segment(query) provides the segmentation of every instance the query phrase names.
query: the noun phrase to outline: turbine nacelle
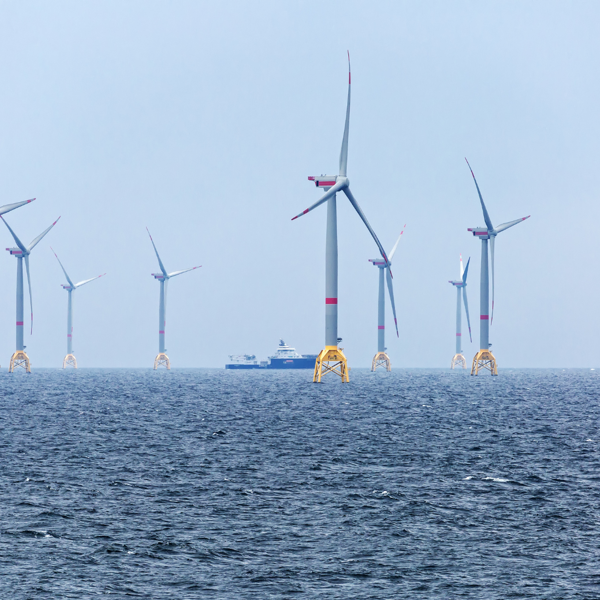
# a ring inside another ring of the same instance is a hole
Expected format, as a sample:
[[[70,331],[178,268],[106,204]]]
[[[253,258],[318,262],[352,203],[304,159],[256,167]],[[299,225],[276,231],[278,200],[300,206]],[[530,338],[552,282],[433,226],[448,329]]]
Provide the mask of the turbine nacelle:
[[[314,181],[316,187],[323,189],[326,191],[331,187],[337,183],[338,176],[332,176],[323,175],[319,176],[309,176],[308,179],[310,181]]]
[[[379,267],[380,268],[385,268],[387,265],[391,266],[391,262],[386,263],[382,258],[377,258],[379,259],[369,259],[369,263],[370,262],[375,266]]]
[[[467,284],[462,281],[450,281],[448,282],[457,287],[465,287],[466,285]]]
[[[472,232],[475,237],[482,239],[488,239],[494,234],[491,232],[486,228],[468,228],[468,231]]]
[[[6,248],[6,252],[7,250],[11,255],[19,257],[22,257],[26,254],[19,248]]]
[[[68,285],[62,284],[61,285],[62,288],[68,291],[72,291],[76,289],[75,286]]]
[[[164,280],[168,279],[168,276],[166,276],[162,273],[153,273],[151,274],[155,279],[160,280]]]

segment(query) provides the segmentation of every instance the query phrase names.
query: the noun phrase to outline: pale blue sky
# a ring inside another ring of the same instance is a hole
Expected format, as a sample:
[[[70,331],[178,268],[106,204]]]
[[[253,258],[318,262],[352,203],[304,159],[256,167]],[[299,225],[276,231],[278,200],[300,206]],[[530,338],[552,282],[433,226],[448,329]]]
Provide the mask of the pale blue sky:
[[[394,366],[447,367],[454,350],[455,292],[447,281],[458,276],[458,254],[472,258],[469,291],[475,343],[464,345],[469,360],[478,348],[478,297],[480,245],[465,229],[484,224],[465,156],[471,161],[494,224],[531,214],[533,218],[499,236],[496,246],[496,311],[491,337],[500,367],[599,366],[598,261],[600,106],[598,25],[600,6],[597,2],[275,2],[27,1],[0,2],[0,200],[2,204],[37,196],[37,202],[6,216],[26,244],[61,214],[61,222],[31,254],[36,329],[26,342],[34,367],[60,366],[65,351],[66,303],[62,273],[48,246],[55,248],[73,280],[81,280],[107,271],[107,276],[75,293],[74,348],[81,366],[151,366],[157,349],[158,283],[149,275],[158,268],[145,228],[149,226],[168,271],[204,265],[170,283],[167,322],[167,347],[175,367],[222,367],[230,353],[271,354],[281,337],[302,352],[318,353],[324,342],[324,207],[292,223],[289,219],[319,198],[307,175],[337,173],[346,99],[346,49],[352,53],[353,89],[348,172],[354,193],[385,247],[390,249],[404,223],[408,225],[393,267],[401,337],[394,340],[389,317],[387,344]],[[377,271],[367,260],[376,256],[376,246],[348,202],[339,198],[340,332],[352,367],[368,366],[376,348]],[[0,363],[5,368],[14,348],[15,259],[0,253]],[[11,245],[8,231],[0,232],[4,247]]]

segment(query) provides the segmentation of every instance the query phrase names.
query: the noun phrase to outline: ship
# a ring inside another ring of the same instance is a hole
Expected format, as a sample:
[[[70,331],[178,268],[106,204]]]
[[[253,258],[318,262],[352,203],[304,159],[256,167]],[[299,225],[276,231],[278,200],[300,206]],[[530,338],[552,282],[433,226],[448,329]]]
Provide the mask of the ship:
[[[317,355],[302,355],[296,352],[295,348],[289,346],[281,339],[275,355],[269,357],[268,363],[266,367],[268,369],[314,369]]]
[[[269,357],[267,361],[258,361],[255,355],[229,355],[229,362],[225,366],[226,369],[259,369],[263,368],[270,369],[314,369],[317,355],[301,355],[294,348],[289,346],[281,339],[279,345],[275,354]]]
[[[262,366],[257,359],[255,355],[243,354],[245,355],[229,355],[229,360],[230,362],[226,364],[225,369],[258,369]]]

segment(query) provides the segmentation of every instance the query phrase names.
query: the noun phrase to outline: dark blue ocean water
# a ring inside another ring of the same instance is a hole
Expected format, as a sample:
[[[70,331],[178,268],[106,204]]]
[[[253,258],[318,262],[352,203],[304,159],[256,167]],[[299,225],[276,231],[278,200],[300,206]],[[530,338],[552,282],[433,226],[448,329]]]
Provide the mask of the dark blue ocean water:
[[[600,599],[600,375],[594,370],[502,370],[498,378],[438,370],[396,370],[390,374],[353,370],[348,386],[332,380],[320,385],[310,383],[310,372],[231,372],[212,370],[83,370],[67,372],[40,369],[29,375],[0,373],[0,597],[13,599],[84,598],[365,598]]]

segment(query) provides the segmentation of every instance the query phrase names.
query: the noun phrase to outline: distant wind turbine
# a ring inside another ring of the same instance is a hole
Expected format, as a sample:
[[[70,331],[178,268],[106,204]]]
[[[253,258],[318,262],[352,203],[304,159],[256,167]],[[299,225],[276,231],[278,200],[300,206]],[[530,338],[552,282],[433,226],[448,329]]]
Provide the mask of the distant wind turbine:
[[[80,282],[75,284],[73,283],[57,255],[52,248],[51,248],[60,265],[68,283],[67,285],[61,284],[61,285],[68,293],[67,335],[67,354],[63,361],[63,369],[70,366],[76,369],[77,367],[77,361],[74,355],[72,347],[73,321],[73,292],[78,288],[94,280],[106,275],[106,273]]]
[[[170,370],[170,360],[166,353],[165,340],[167,288],[169,279],[173,277],[201,267],[202,266],[198,266],[170,273],[167,273],[151,236],[147,227],[148,233],[158,260],[161,271],[160,273],[152,273],[152,276],[160,282],[159,322],[159,352],[154,361],[154,370],[162,366]]]
[[[320,382],[323,374],[334,373],[341,377],[342,382],[349,382],[349,375],[346,356],[338,345],[339,341],[338,334],[338,260],[336,192],[343,192],[359,215],[375,241],[386,265],[389,265],[387,255],[352,193],[347,173],[348,146],[351,90],[350,58],[348,53],[349,72],[347,106],[345,124],[339,163],[339,172],[337,176],[309,176],[309,180],[314,182],[317,187],[324,190],[325,194],[315,203],[291,220],[295,220],[328,201],[325,264],[326,278],[325,319],[326,323],[325,342],[325,348],[321,351],[316,360],[313,382]]]
[[[5,220],[0,216],[9,230],[13,237],[17,246],[16,248],[7,248],[11,255],[17,258],[16,314],[16,351],[12,356],[10,361],[9,372],[14,372],[15,368],[19,367],[23,368],[30,374],[31,368],[30,360],[25,351],[23,328],[24,324],[24,311],[23,300],[24,296],[23,279],[23,260],[24,258],[27,274],[30,301],[31,317],[31,334],[33,329],[33,311],[31,285],[29,263],[29,256],[32,250],[57,223],[60,217],[50,226],[38,236],[26,247],[20,240]]]
[[[470,170],[477,189],[486,225],[486,228],[469,228],[475,237],[480,238],[482,243],[481,263],[480,298],[480,349],[474,358],[472,364],[471,375],[477,375],[480,369],[488,369],[492,375],[497,375],[497,365],[495,357],[490,350],[489,335],[489,306],[488,239],[490,243],[492,286],[492,310],[491,319],[493,323],[494,301],[494,257],[495,237],[501,232],[529,218],[531,215],[502,224],[495,228],[492,223],[487,210],[474,174],[466,158],[465,158]]]
[[[451,362],[451,369],[458,367],[466,368],[466,360],[462,352],[462,339],[461,320],[462,316],[461,297],[461,291],[463,297],[469,332],[470,341],[472,342],[470,321],[466,289],[468,272],[470,261],[470,257],[463,272],[463,267],[462,256],[460,256],[460,279],[457,281],[449,281],[452,285],[456,287],[457,293],[456,324],[456,352]]]
[[[391,362],[386,352],[385,341],[385,302],[384,279],[384,271],[386,276],[388,291],[392,308],[397,336],[399,336],[395,304],[394,298],[392,278],[390,272],[391,262],[404,232],[405,225],[391,252],[390,252],[387,266],[383,259],[370,259],[373,265],[379,268],[378,320],[378,351],[374,357],[372,363],[372,372],[380,366],[391,372]]]

